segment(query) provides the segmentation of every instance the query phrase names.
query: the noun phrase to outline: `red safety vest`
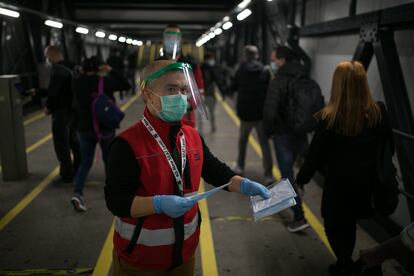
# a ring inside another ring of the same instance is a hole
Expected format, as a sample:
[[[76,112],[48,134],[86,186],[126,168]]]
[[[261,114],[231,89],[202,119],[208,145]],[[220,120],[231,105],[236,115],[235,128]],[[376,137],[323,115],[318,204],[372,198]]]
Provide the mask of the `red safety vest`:
[[[168,270],[173,263],[173,250],[175,242],[173,219],[163,214],[155,214],[145,218],[136,244],[130,255],[126,251],[138,220],[130,217],[124,218],[115,217],[114,248],[118,256],[132,265],[145,269]],[[135,194],[141,196],[168,195],[174,195],[176,187],[174,176],[165,156],[160,147],[142,122],[140,121],[119,135],[129,143],[136,157],[139,173]],[[180,130],[185,136],[188,169],[189,167],[191,183],[185,183],[184,176],[184,194],[192,193],[198,191],[201,176],[203,160],[203,150],[201,138],[194,128],[182,125]],[[198,244],[200,231],[198,206],[196,205],[184,215],[184,240],[182,250],[182,259],[185,263],[194,255]],[[154,118],[146,108],[144,115],[158,134],[171,154],[171,146],[169,136],[171,125],[155,118]],[[180,142],[177,134],[176,147],[180,151]]]

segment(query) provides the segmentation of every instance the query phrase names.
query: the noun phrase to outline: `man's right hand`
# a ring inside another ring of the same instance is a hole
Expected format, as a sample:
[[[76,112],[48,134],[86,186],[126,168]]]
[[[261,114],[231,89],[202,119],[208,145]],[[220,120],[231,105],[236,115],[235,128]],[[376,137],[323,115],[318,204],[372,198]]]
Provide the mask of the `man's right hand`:
[[[154,209],[157,214],[161,214],[162,213],[170,217],[175,218],[179,217],[185,214],[192,206],[196,204],[196,201],[187,199],[188,198],[172,195],[157,195],[153,197],[153,205]]]

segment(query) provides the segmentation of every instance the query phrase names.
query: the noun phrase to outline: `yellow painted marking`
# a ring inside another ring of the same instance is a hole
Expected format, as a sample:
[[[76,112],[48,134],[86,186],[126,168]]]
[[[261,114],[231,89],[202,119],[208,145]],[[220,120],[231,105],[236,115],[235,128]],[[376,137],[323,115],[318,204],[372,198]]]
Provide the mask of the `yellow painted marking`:
[[[156,46],[155,44],[151,44],[150,47],[150,58],[149,62],[152,63],[154,61],[155,57],[155,49],[156,51],[155,46]]]
[[[202,267],[202,271],[204,276],[218,276],[218,273],[216,259],[214,245],[211,228],[210,220],[207,203],[206,199],[199,201],[199,206],[202,218],[201,230],[200,241],[200,247]],[[204,184],[203,180],[200,183],[199,192],[201,193],[205,191]]]
[[[331,254],[334,254],[330,246],[327,238],[325,234],[324,229],[321,223],[304,202],[302,202],[303,208],[304,208],[305,216],[308,222],[313,229],[327,248]],[[219,101],[226,112],[233,121],[239,128],[240,125],[240,121],[233,110],[222,98],[218,93],[215,93],[215,98]],[[259,145],[251,134],[249,137],[249,143],[257,154],[259,156],[262,158],[262,154],[261,149]],[[276,166],[273,166],[272,173],[273,171],[273,176],[277,179],[281,179],[281,174],[279,170]]]
[[[11,221],[24,209],[38,196],[59,173],[59,166],[58,166],[45,178],[27,195],[11,210],[0,220],[0,231]]]
[[[132,97],[131,98],[130,100],[121,107],[122,112],[123,111],[127,110],[134,101],[137,100],[141,92],[140,92]]]
[[[114,232],[114,222],[113,222],[109,232],[103,246],[96,264],[93,272],[92,276],[103,276],[108,275],[110,269],[112,264],[112,258],[113,244],[112,240]]]
[[[33,201],[51,182],[58,174],[59,170],[59,166],[58,166],[44,179],[27,195],[11,210],[0,220],[0,231]],[[34,144],[28,148],[27,148],[26,152],[29,153],[31,152],[42,144],[52,138],[52,134],[50,133],[39,141]],[[130,106],[138,97],[139,94],[134,96],[126,103],[120,108],[123,110],[125,110],[130,107]]]
[[[51,139],[52,139],[52,134],[50,133],[44,137],[30,146],[26,149],[26,153],[30,153]]]
[[[39,112],[39,113],[31,117],[24,121],[24,126],[25,126],[36,121],[45,117],[46,116],[43,112]]]

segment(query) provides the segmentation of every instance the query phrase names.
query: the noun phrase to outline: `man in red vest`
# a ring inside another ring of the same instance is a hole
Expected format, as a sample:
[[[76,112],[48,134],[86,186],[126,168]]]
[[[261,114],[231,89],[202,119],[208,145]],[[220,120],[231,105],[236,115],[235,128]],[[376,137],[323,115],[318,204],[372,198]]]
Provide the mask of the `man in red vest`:
[[[198,89],[194,82],[191,65],[169,60],[159,60],[143,69],[141,89],[146,106],[142,119],[122,133],[112,142],[107,167],[107,179],[105,189],[105,197],[108,209],[115,215],[115,224],[113,262],[114,275],[178,275],[182,276],[193,275],[195,263],[195,252],[199,241],[201,217],[199,213],[197,202],[185,196],[197,192],[201,178],[215,186],[219,186],[230,182],[227,191],[238,192],[250,196],[259,195],[266,199],[270,197],[268,190],[261,184],[236,175],[229,167],[214,156],[194,128],[184,124],[182,119],[186,111],[188,102],[194,103],[195,108],[202,104]]]

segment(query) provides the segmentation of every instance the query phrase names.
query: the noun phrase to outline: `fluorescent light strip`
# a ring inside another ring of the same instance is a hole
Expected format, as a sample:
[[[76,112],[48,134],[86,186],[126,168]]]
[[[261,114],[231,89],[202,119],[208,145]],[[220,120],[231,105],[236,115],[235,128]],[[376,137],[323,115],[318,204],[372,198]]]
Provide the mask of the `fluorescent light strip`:
[[[103,38],[107,35],[102,31],[96,31],[95,34],[95,36],[101,38]]]
[[[81,27],[80,26],[78,27],[74,30],[78,33],[84,34],[88,34],[89,32],[89,30],[87,28]]]
[[[237,5],[239,6],[237,6],[240,10],[245,8],[246,6],[250,4],[251,0],[246,0],[242,1],[242,2]]]
[[[199,47],[200,47],[204,44],[210,40],[208,39],[210,39],[208,35],[204,35],[196,42],[196,46]]]
[[[18,18],[20,15],[20,13],[16,11],[11,10],[3,8],[0,8],[0,14],[5,15],[11,17]]]
[[[60,22],[55,21],[51,20],[47,20],[43,23],[46,25],[52,27],[61,29],[63,26],[64,25]]]
[[[223,32],[221,28],[216,28],[214,32],[216,34],[214,35],[219,35]]]
[[[229,16],[225,16],[222,20],[224,22],[231,20],[230,19],[230,17]]]
[[[142,46],[143,44],[143,42],[142,41],[138,41],[137,46]]]
[[[231,28],[233,26],[232,22],[228,21],[229,22],[224,23],[222,27],[224,29],[222,30],[227,30]]]
[[[244,10],[237,15],[237,19],[240,21],[244,20],[246,18],[252,14],[252,11],[250,9],[246,9]]]
[[[124,43],[126,40],[126,38],[122,36],[118,38],[118,41],[122,43]]]
[[[116,35],[112,34],[110,34],[108,38],[109,40],[113,40],[113,41],[117,40],[118,37]]]
[[[127,45],[128,44],[132,44],[132,40],[133,39],[129,38],[127,39],[126,40]]]

